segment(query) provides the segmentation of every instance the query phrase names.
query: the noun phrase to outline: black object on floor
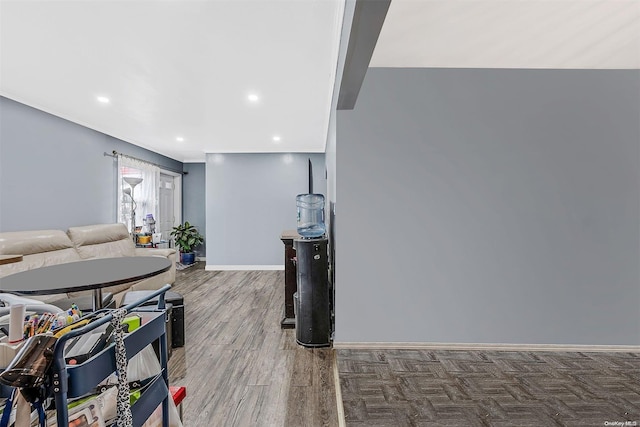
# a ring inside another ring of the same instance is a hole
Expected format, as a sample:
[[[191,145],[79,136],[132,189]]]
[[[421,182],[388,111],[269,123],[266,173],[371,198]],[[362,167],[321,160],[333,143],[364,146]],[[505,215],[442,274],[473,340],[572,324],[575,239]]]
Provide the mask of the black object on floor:
[[[293,244],[296,251],[297,291],[294,295],[294,302],[296,337],[297,344],[307,347],[325,347],[330,346],[331,324],[331,312],[328,279],[328,254],[327,249],[328,239],[324,237],[311,239],[295,239]]]
[[[172,303],[171,322],[171,346],[174,348],[183,347],[185,343],[184,308],[184,299],[182,295],[178,293],[170,291],[165,292],[165,301],[167,304]],[[129,291],[124,296],[121,305],[124,306],[138,300],[154,291]],[[157,306],[158,298],[152,299],[143,304],[147,306],[152,305]],[[167,328],[167,332],[169,335],[169,328]]]
[[[166,332],[167,356],[167,360],[169,360],[172,354],[172,350],[175,346],[173,345],[172,336],[172,330],[173,304],[166,302],[165,307]],[[138,311],[153,311],[157,310],[157,302],[156,305],[145,305],[137,308]],[[159,340],[155,340],[152,344],[156,356],[160,357]]]

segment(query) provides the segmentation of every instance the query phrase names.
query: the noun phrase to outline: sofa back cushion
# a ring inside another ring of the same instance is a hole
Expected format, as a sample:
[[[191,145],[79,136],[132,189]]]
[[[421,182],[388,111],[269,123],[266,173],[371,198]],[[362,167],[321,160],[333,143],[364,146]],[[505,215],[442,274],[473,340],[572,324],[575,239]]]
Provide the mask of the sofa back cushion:
[[[120,223],[114,224],[102,224],[68,228],[68,234],[79,255],[83,259],[114,257],[135,256],[135,245],[132,240],[125,225]]]
[[[12,254],[23,255],[23,261],[8,264],[0,265],[0,278],[18,272],[36,268],[81,260],[72,242],[64,232],[60,230],[36,230],[32,231],[6,232],[0,234],[0,254]]]

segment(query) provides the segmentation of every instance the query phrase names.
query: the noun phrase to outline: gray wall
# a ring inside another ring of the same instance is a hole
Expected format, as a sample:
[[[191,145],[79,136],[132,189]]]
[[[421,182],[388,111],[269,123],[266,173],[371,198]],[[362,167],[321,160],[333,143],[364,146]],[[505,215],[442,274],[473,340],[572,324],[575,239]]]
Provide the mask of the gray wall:
[[[329,280],[332,285],[335,281],[335,250],[336,218],[335,214],[336,204],[336,186],[337,182],[336,177],[336,132],[337,106],[342,82],[342,78],[338,77],[335,82],[332,97],[332,103],[329,122],[325,152],[325,161],[327,173],[326,223],[327,222],[329,245]],[[340,39],[336,72],[336,76],[343,76],[351,29],[355,8],[355,0],[346,0],[344,4],[343,16]]]
[[[284,248],[280,238],[281,231],[296,228],[296,194],[308,193],[308,159],[312,158],[314,177],[314,192],[326,194],[324,154],[208,154],[206,162],[206,217],[207,265],[284,265]]]
[[[640,344],[640,106],[640,71],[401,69],[373,69],[367,75],[354,111],[338,111],[337,142],[337,190],[340,199],[336,270],[336,342],[432,342],[465,343]]]
[[[166,168],[182,170],[182,163],[3,97],[0,97],[0,231],[13,231],[35,229],[66,229],[70,226],[116,222],[116,191],[117,163],[114,158],[102,154],[114,150],[158,164]]]
[[[183,170],[189,174],[183,175],[183,201],[182,210],[183,222],[187,221],[196,226],[201,235],[206,236],[206,211],[205,207],[206,189],[206,170],[205,163],[184,163]],[[206,241],[195,249],[196,256],[202,258],[206,256]]]

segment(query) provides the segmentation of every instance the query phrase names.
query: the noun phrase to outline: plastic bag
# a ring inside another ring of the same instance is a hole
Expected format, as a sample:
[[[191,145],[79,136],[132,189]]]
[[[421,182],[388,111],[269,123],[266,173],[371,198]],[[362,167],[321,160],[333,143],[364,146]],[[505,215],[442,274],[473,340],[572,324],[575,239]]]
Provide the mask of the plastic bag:
[[[127,378],[132,389],[132,392],[147,380],[161,374],[161,366],[152,345],[148,345],[129,360],[127,368]],[[178,411],[174,402],[169,394],[169,427],[183,427]],[[149,427],[162,426],[162,405],[159,405],[142,427]],[[118,390],[114,387],[107,389],[110,385],[116,385],[118,381],[114,372],[97,387],[103,386],[107,391]],[[112,413],[104,407],[102,408],[105,421],[110,419],[112,414],[115,419],[116,409],[115,396],[111,408]]]
[[[69,426],[73,420],[80,420],[83,416],[88,420],[91,426],[104,427],[108,421],[115,418],[116,414],[116,409],[117,389],[114,387],[108,389],[99,395],[75,401],[70,403],[68,412],[69,416]],[[55,410],[51,412],[47,422],[47,427],[57,427],[57,414]]]
[[[139,384],[148,379],[155,377],[161,373],[161,367],[158,359],[151,345],[149,345],[135,355],[128,361],[127,370],[127,379],[129,382],[130,388],[139,388]],[[118,379],[116,373],[113,373],[98,385],[98,389],[102,386],[118,385]]]
[[[158,359],[152,345],[149,345],[129,360],[127,372],[127,377],[130,383],[141,382],[145,380],[156,376],[161,373],[161,367]],[[169,394],[169,427],[182,427],[183,425],[181,421],[175,403]],[[162,426],[162,405],[159,405],[142,427],[151,427]]]
[[[184,427],[179,417],[179,413],[170,395],[169,398],[169,427]],[[159,405],[156,409],[143,425],[142,427],[162,427],[162,405]]]
[[[161,373],[161,367],[158,359],[153,349],[152,345],[148,345],[142,350],[131,358],[128,363],[127,372],[127,378],[129,382],[137,382],[154,377]]]

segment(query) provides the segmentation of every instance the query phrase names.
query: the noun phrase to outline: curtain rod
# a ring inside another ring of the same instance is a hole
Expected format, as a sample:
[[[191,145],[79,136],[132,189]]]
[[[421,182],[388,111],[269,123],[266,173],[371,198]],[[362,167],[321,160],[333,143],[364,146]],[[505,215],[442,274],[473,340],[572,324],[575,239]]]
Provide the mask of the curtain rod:
[[[184,175],[186,175],[189,173],[187,171],[183,171],[174,169],[145,160],[121,153],[120,153],[113,149],[112,153],[103,152],[104,156],[109,156],[115,158],[117,158],[117,156],[121,156],[125,157],[150,164],[158,167],[165,170],[177,173]]]

